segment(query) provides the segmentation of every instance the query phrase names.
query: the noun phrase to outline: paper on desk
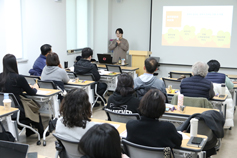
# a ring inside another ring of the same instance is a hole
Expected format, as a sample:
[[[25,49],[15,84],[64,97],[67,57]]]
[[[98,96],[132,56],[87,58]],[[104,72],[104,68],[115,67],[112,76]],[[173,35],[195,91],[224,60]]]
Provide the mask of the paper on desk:
[[[184,133],[180,131],[178,131],[178,133],[182,134],[183,139],[189,139],[191,138]]]
[[[49,91],[37,90],[37,94],[40,95],[44,95],[49,93]]]
[[[173,108],[174,106],[175,105],[169,104],[166,103],[166,108]]]
[[[113,72],[110,71],[100,71],[99,74],[102,75],[108,75]]]
[[[113,126],[117,129],[120,125],[118,124],[116,124],[108,123]],[[95,122],[93,123],[99,124],[103,124],[103,122]]]
[[[127,130],[123,131],[120,135],[120,137],[125,138],[127,137]]]
[[[73,66],[69,68],[71,72],[72,70],[74,73],[74,67]]]

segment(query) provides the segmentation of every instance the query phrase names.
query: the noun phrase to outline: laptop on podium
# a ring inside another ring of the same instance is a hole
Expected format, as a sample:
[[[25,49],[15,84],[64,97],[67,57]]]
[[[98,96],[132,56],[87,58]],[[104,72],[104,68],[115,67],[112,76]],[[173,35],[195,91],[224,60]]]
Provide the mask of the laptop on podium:
[[[99,63],[110,64],[115,64],[118,62],[112,62],[112,56],[109,54],[97,54],[97,55],[99,62]]]

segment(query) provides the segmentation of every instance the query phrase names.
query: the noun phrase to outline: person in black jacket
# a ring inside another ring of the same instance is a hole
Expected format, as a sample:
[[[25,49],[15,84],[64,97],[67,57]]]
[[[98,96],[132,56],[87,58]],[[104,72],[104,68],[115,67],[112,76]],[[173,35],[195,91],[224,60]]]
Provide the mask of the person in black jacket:
[[[131,142],[142,145],[153,147],[163,147],[178,148],[181,146],[182,140],[182,135],[178,133],[175,127],[172,123],[169,122],[159,121],[159,118],[164,114],[165,110],[165,97],[163,93],[159,90],[157,89],[151,89],[144,95],[141,101],[138,109],[140,112],[141,116],[141,120],[133,120],[129,121],[126,125],[127,133],[127,137],[126,139]]]
[[[20,109],[20,122],[24,124],[30,125],[30,124],[38,128],[38,132],[39,132],[41,137],[43,137],[43,133],[44,131],[40,115],[39,114],[39,118],[40,122],[38,123],[34,122],[29,119],[25,117],[25,113],[20,97],[20,95],[24,96],[23,94],[24,90],[28,95],[35,95],[37,91],[38,87],[39,88],[37,84],[33,85],[29,85],[24,77],[24,76],[19,75],[18,71],[16,58],[14,55],[10,54],[6,54],[3,59],[3,71],[0,75],[0,91],[6,93],[13,93],[15,96],[17,100],[20,105],[15,107]],[[30,135],[34,134],[34,132],[27,128],[26,129],[26,136],[30,136]],[[16,119],[16,116],[13,115],[13,119]]]
[[[91,59],[93,55],[93,52],[91,48],[87,47],[82,50],[82,57],[74,66],[74,71],[76,74],[83,75],[85,74],[92,73],[94,77],[95,81],[99,81],[100,79],[100,75],[95,65],[91,63]],[[100,96],[104,97],[103,96],[103,94],[107,88],[107,84],[106,83],[98,82],[97,85],[97,92]],[[104,100],[105,101],[106,101],[105,97]]]
[[[134,89],[134,83],[133,79],[129,74],[125,73],[124,73],[119,76],[118,75],[118,80],[116,89],[114,93],[109,97],[107,107],[105,108],[110,109],[115,112],[121,113],[125,113],[129,114],[134,113],[138,113],[137,109],[140,101],[134,95],[133,97]]]

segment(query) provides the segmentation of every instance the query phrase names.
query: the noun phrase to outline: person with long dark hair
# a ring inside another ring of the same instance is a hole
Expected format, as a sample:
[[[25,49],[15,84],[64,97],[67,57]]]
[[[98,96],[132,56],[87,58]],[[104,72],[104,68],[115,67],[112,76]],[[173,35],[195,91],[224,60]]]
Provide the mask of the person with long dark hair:
[[[20,112],[20,122],[24,123],[25,124],[35,126],[40,134],[41,138],[43,135],[43,126],[42,124],[40,114],[39,117],[39,123],[34,122],[29,119],[25,117],[25,113],[20,97],[20,95],[24,96],[23,92],[25,92],[29,95],[35,95],[37,91],[38,87],[38,85],[37,84],[33,85],[29,85],[24,77],[25,76],[19,75],[16,58],[14,55],[10,54],[6,54],[3,59],[3,71],[0,75],[0,91],[6,93],[13,93],[15,96],[20,105],[19,106],[15,105],[19,108]],[[26,129],[26,136],[30,136],[30,135],[34,134],[34,132],[27,128]],[[16,116],[13,116],[13,119],[16,119]]]
[[[76,89],[78,88],[70,90],[64,98],[61,104],[60,111],[61,117],[57,120],[55,132],[56,135],[66,140],[73,141],[80,141],[81,138],[88,129],[95,125],[95,123],[91,122],[90,123],[91,119],[90,119],[92,114],[91,109],[91,105],[89,101],[89,98],[86,92],[82,89]]]
[[[133,120],[129,121],[126,125],[127,133],[127,137],[126,139],[131,142],[142,145],[154,147],[163,147],[178,148],[181,146],[182,140],[182,135],[178,133],[175,127],[172,123],[163,121],[159,121],[159,118],[164,114],[165,110],[165,102],[166,98],[165,96],[160,90],[156,89],[151,89],[145,94],[140,102],[139,108],[138,108],[141,115],[141,120]]]
[[[113,125],[108,124],[104,123],[106,124],[99,124],[95,125],[87,131],[81,139],[79,143],[78,148],[79,152],[85,155],[80,158],[128,158],[125,154],[121,154],[121,148],[120,137],[118,132],[115,127],[111,126]]]
[[[115,92],[109,97],[107,107],[105,108],[110,109],[115,112],[122,113],[130,114],[133,113],[138,113],[137,109],[140,101],[134,95],[133,97],[134,89],[134,82],[132,77],[127,73],[124,73],[120,75],[119,74],[118,79],[117,86]]]

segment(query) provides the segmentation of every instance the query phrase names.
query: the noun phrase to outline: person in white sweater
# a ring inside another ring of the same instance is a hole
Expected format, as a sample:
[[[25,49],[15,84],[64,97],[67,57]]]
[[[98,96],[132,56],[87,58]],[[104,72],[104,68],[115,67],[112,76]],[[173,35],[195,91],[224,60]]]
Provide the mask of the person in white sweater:
[[[56,135],[61,138],[70,141],[79,142],[82,136],[86,133],[88,129],[89,129],[96,124],[92,122],[89,122],[92,120],[90,119],[92,114],[91,109],[91,105],[89,101],[89,98],[86,92],[82,89],[73,89],[68,92],[68,93],[64,98],[61,104],[60,111],[60,113],[61,117],[57,120],[55,132]]]

